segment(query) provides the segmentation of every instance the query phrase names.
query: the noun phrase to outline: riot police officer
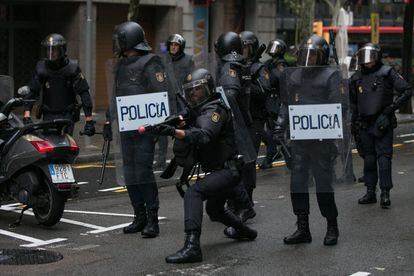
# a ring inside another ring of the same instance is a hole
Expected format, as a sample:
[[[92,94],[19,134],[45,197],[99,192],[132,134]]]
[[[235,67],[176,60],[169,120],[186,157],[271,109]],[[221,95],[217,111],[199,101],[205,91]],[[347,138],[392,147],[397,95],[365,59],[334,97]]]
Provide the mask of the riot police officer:
[[[265,62],[265,65],[270,73],[270,85],[271,89],[266,98],[266,109],[268,116],[266,122],[268,140],[268,144],[266,150],[266,156],[260,166],[261,169],[272,168],[272,161],[276,158],[278,153],[277,146],[278,141],[273,140],[273,131],[275,127],[280,108],[280,78],[282,73],[288,64],[284,57],[287,47],[286,43],[282,40],[278,39],[274,39],[269,42],[265,52],[272,58]],[[285,156],[285,161],[289,158]]]
[[[291,142],[292,147],[291,198],[294,213],[297,217],[297,230],[291,235],[284,238],[284,244],[310,243],[312,239],[309,227],[309,193],[308,189],[309,171],[311,171],[315,180],[317,201],[322,215],[327,219],[327,230],[323,245],[336,245],[339,233],[337,222],[338,211],[335,203],[333,185],[333,162],[337,154],[336,146],[333,140],[295,140]],[[287,106],[289,102],[299,105],[313,103],[328,103],[336,96],[340,99],[339,86],[333,86],[339,83],[340,75],[338,71],[328,66],[329,52],[329,46],[325,40],[317,35],[312,35],[306,44],[301,46],[298,53],[297,68],[292,68],[293,72],[287,73],[287,68],[284,72],[286,83],[292,84],[286,89],[282,89],[282,108],[275,129],[275,133],[278,140],[283,135],[288,122]],[[285,91],[291,89],[295,91]]]
[[[262,140],[267,147],[272,147],[272,144],[264,128],[269,115],[266,109],[266,101],[270,93],[270,75],[265,65],[258,60],[261,58],[261,53],[258,53],[259,47],[259,42],[257,37],[252,31],[244,31],[240,33],[243,46],[243,55],[249,68],[251,77],[250,88],[250,111],[253,122],[253,131],[254,135],[253,138],[256,154],[259,152],[261,142]]]
[[[67,47],[65,38],[59,34],[54,33],[49,35],[41,42],[42,54],[43,59],[38,62],[34,71],[32,77],[27,86],[19,88],[18,94],[25,94],[27,99],[39,99],[40,101],[37,117],[44,120],[65,119],[70,119],[73,123],[68,129],[68,133],[73,134],[74,123],[79,121],[79,108],[77,100],[78,95],[81,100],[86,119],[84,130],[85,135],[91,136],[95,134],[95,122],[92,118],[92,103],[87,82],[82,74],[77,60],[68,58],[66,54]],[[26,102],[24,110],[24,116],[23,121],[25,124],[32,123],[31,116],[31,111],[33,106],[33,102]]]
[[[183,86],[185,97],[192,109],[191,113],[194,117],[186,120],[187,127],[182,129],[167,125],[161,125],[154,133],[173,136],[181,143],[186,145],[179,148],[186,150],[190,148],[195,157],[194,164],[200,164],[203,171],[208,173],[205,178],[197,180],[195,184],[189,187],[184,196],[184,209],[185,239],[184,247],[175,253],[166,257],[166,263],[185,263],[202,261],[202,254],[200,246],[200,238],[203,213],[203,201],[207,200],[206,211],[212,221],[218,221],[228,226],[233,226],[237,230],[227,237],[239,240],[254,240],[258,233],[244,224],[241,219],[224,206],[226,199],[231,198],[235,187],[241,185],[239,181],[241,168],[238,163],[234,129],[230,111],[216,93],[213,78],[207,70],[200,68],[189,74]],[[174,151],[176,156],[182,153]]]
[[[256,154],[252,138],[254,134],[252,126],[252,117],[250,111],[250,72],[249,68],[243,64],[242,47],[241,38],[234,31],[221,34],[215,43],[215,50],[218,61],[216,76],[218,86],[222,86],[228,98],[233,112],[235,114],[236,122],[240,127],[235,128],[237,132],[244,132],[236,135],[236,143],[239,151],[244,157],[245,164],[242,173],[241,180],[245,188],[244,191],[240,191],[240,197],[238,202],[244,202],[243,206],[231,206],[231,208],[235,208],[244,221],[255,216],[256,214],[253,208],[252,192],[256,185],[256,164],[255,166]],[[237,137],[242,137],[243,141],[238,141]],[[245,198],[246,191],[248,198]]]
[[[181,86],[186,77],[195,67],[194,61],[192,55],[184,53],[186,42],[184,38],[179,34],[171,34],[165,43],[168,51],[163,57],[165,67],[167,74],[167,78],[169,89],[170,108],[172,113],[181,112],[184,108],[183,103],[177,98],[176,93],[181,93]],[[168,138],[164,136],[160,136],[158,139],[158,145],[159,149],[158,154],[158,158],[154,168],[163,170],[166,166],[166,156],[168,145]]]
[[[368,204],[377,202],[376,193],[376,186],[379,177],[379,185],[381,190],[380,203],[381,207],[386,208],[391,204],[389,191],[393,186],[391,175],[391,162],[393,150],[392,146],[393,142],[393,129],[397,124],[395,115],[395,111],[407,100],[411,97],[411,87],[400,74],[395,71],[392,67],[384,65],[381,61],[381,50],[379,46],[374,44],[368,43],[358,50],[357,57],[359,68],[352,78],[350,84],[350,98],[352,118],[352,128],[354,132],[359,131],[364,155],[364,179],[367,190],[366,194],[358,200],[359,204]],[[394,100],[394,89],[398,93]]]
[[[160,57],[149,52],[151,48],[146,41],[144,30],[137,22],[126,22],[117,26],[113,36],[114,52],[119,58],[114,77],[115,85],[111,104],[107,114],[107,120],[104,126],[104,138],[108,140],[112,139],[111,121],[116,118],[116,108],[115,97],[167,91],[164,68]],[[144,238],[153,238],[159,234],[158,215],[159,203],[157,186],[152,168],[154,156],[155,139],[152,135],[140,134],[134,131],[120,133],[125,182],[135,215],[134,220],[131,224],[123,229],[123,233],[133,233],[140,232]]]

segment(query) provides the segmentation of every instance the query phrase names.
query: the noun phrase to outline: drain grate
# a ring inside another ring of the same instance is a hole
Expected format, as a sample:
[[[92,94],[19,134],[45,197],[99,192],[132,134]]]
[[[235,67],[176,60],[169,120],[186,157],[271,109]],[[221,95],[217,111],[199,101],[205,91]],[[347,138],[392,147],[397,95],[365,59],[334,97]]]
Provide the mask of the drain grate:
[[[44,250],[22,249],[0,249],[0,265],[29,265],[42,264],[56,262],[64,258],[60,253],[49,251]]]

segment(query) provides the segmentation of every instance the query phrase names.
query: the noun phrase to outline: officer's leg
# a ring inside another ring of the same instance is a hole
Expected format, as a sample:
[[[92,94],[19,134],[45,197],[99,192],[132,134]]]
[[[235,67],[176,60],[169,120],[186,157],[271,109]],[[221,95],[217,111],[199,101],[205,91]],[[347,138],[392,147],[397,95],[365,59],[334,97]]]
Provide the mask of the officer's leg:
[[[134,161],[135,163],[135,173],[139,186],[140,192],[143,196],[145,202],[147,213],[147,223],[141,233],[144,238],[153,238],[159,235],[158,214],[159,205],[158,190],[152,167],[153,164],[155,144],[153,136],[138,136],[136,139],[136,149],[137,149]]]
[[[309,228],[309,222],[308,218],[309,214],[309,198],[308,187],[310,159],[304,147],[298,144],[292,147],[292,155],[293,165],[291,175],[291,200],[294,213],[297,217],[297,230],[291,235],[284,238],[284,243],[287,244],[308,243],[312,240]]]
[[[171,255],[166,258],[166,262],[171,263],[177,263],[198,262],[202,260],[202,255],[200,247],[200,238],[203,214],[203,201],[209,198],[220,195],[224,191],[231,186],[236,184],[233,183],[234,180],[230,170],[219,170],[208,175],[204,178],[199,180],[186,191],[184,198],[184,224],[186,236],[184,247],[176,253]],[[224,202],[223,200],[221,208],[224,208]]]
[[[377,163],[377,159],[375,149],[375,144],[374,127],[373,125],[361,130],[361,140],[362,146],[364,150],[364,177],[365,185],[367,188],[367,193],[361,198],[358,201],[359,204],[368,204],[377,202],[376,197],[376,186],[378,179]]]
[[[246,164],[244,164],[242,171],[242,182],[245,188],[249,198],[250,201],[253,205],[253,191],[256,186],[256,165],[255,161],[253,161]]]
[[[324,240],[325,245],[336,245],[339,234],[337,220],[338,213],[334,197],[333,178],[333,161],[336,154],[336,151],[333,144],[320,143],[319,147],[315,149],[313,156],[316,157],[312,163],[312,169],[316,184],[316,190],[317,200],[322,216],[327,219],[327,231]]]
[[[389,128],[383,137],[377,138],[375,146],[378,161],[379,173],[379,184],[381,191],[381,198],[380,203],[383,208],[390,206],[391,202],[389,196],[389,191],[393,186],[391,172],[391,162],[393,150],[392,143],[393,145],[393,129]]]
[[[123,228],[123,233],[134,233],[141,232],[147,223],[147,214],[144,201],[143,194],[139,192],[139,187],[136,179],[135,172],[134,154],[123,154],[123,170],[125,182],[130,200],[132,205],[134,209],[134,218],[133,222],[129,225]],[[121,135],[121,144],[122,152],[127,152],[134,153],[135,145],[132,139],[126,135]]]

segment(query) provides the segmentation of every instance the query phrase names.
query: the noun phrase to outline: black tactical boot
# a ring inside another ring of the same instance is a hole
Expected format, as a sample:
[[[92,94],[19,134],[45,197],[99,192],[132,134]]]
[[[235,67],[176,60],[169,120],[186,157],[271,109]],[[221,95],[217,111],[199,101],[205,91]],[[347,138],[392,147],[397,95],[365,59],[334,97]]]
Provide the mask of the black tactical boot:
[[[380,203],[381,207],[385,209],[388,208],[391,204],[389,191],[387,190],[382,190],[381,192],[380,199]]]
[[[232,227],[228,227],[224,229],[224,234],[229,238],[239,240],[254,240],[257,236],[257,231],[254,230],[245,225],[243,225],[243,227],[237,229]]]
[[[272,168],[272,164],[271,160],[269,160],[266,158],[265,158],[262,163],[263,164],[259,165],[259,168],[263,170],[267,169]]]
[[[284,238],[284,243],[287,244],[309,243],[313,240],[312,239],[309,227],[308,215],[304,214],[297,216],[297,229],[293,234],[289,236]]]
[[[256,215],[256,213],[254,209],[252,208],[248,208],[250,209],[244,209],[240,210],[239,214],[238,215],[239,217],[243,223],[250,219],[254,218]]]
[[[143,238],[154,238],[159,235],[158,215],[158,210],[148,210],[148,221],[146,225],[142,231],[141,234]]]
[[[361,198],[358,201],[359,204],[372,204],[377,202],[376,194],[375,189],[367,188],[367,193]]]
[[[339,236],[339,232],[337,223],[337,219],[328,219],[327,224],[327,231],[324,240],[324,245],[328,246],[335,245],[337,244],[338,236]]]
[[[146,209],[143,205],[142,207],[136,208],[134,210],[134,221],[129,225],[123,228],[123,233],[127,234],[130,233],[134,233],[141,232],[144,228],[147,223],[147,218]]]
[[[200,233],[198,232],[190,232],[186,234],[184,247],[178,251],[174,254],[167,256],[165,260],[166,260],[167,263],[186,263],[201,262],[202,260],[202,254],[200,246]]]

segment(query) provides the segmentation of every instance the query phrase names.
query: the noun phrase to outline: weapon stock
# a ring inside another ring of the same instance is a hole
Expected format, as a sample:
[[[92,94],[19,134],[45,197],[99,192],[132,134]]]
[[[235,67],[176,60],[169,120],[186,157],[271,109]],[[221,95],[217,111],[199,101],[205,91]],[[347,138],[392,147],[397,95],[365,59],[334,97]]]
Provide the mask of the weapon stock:
[[[137,131],[141,134],[146,133],[151,133],[151,132],[159,127],[162,127],[162,125],[168,125],[176,127],[177,126],[182,122],[186,120],[185,119],[183,116],[184,115],[175,115],[171,116],[164,121],[160,123],[152,125],[147,124],[147,125],[140,126]]]

